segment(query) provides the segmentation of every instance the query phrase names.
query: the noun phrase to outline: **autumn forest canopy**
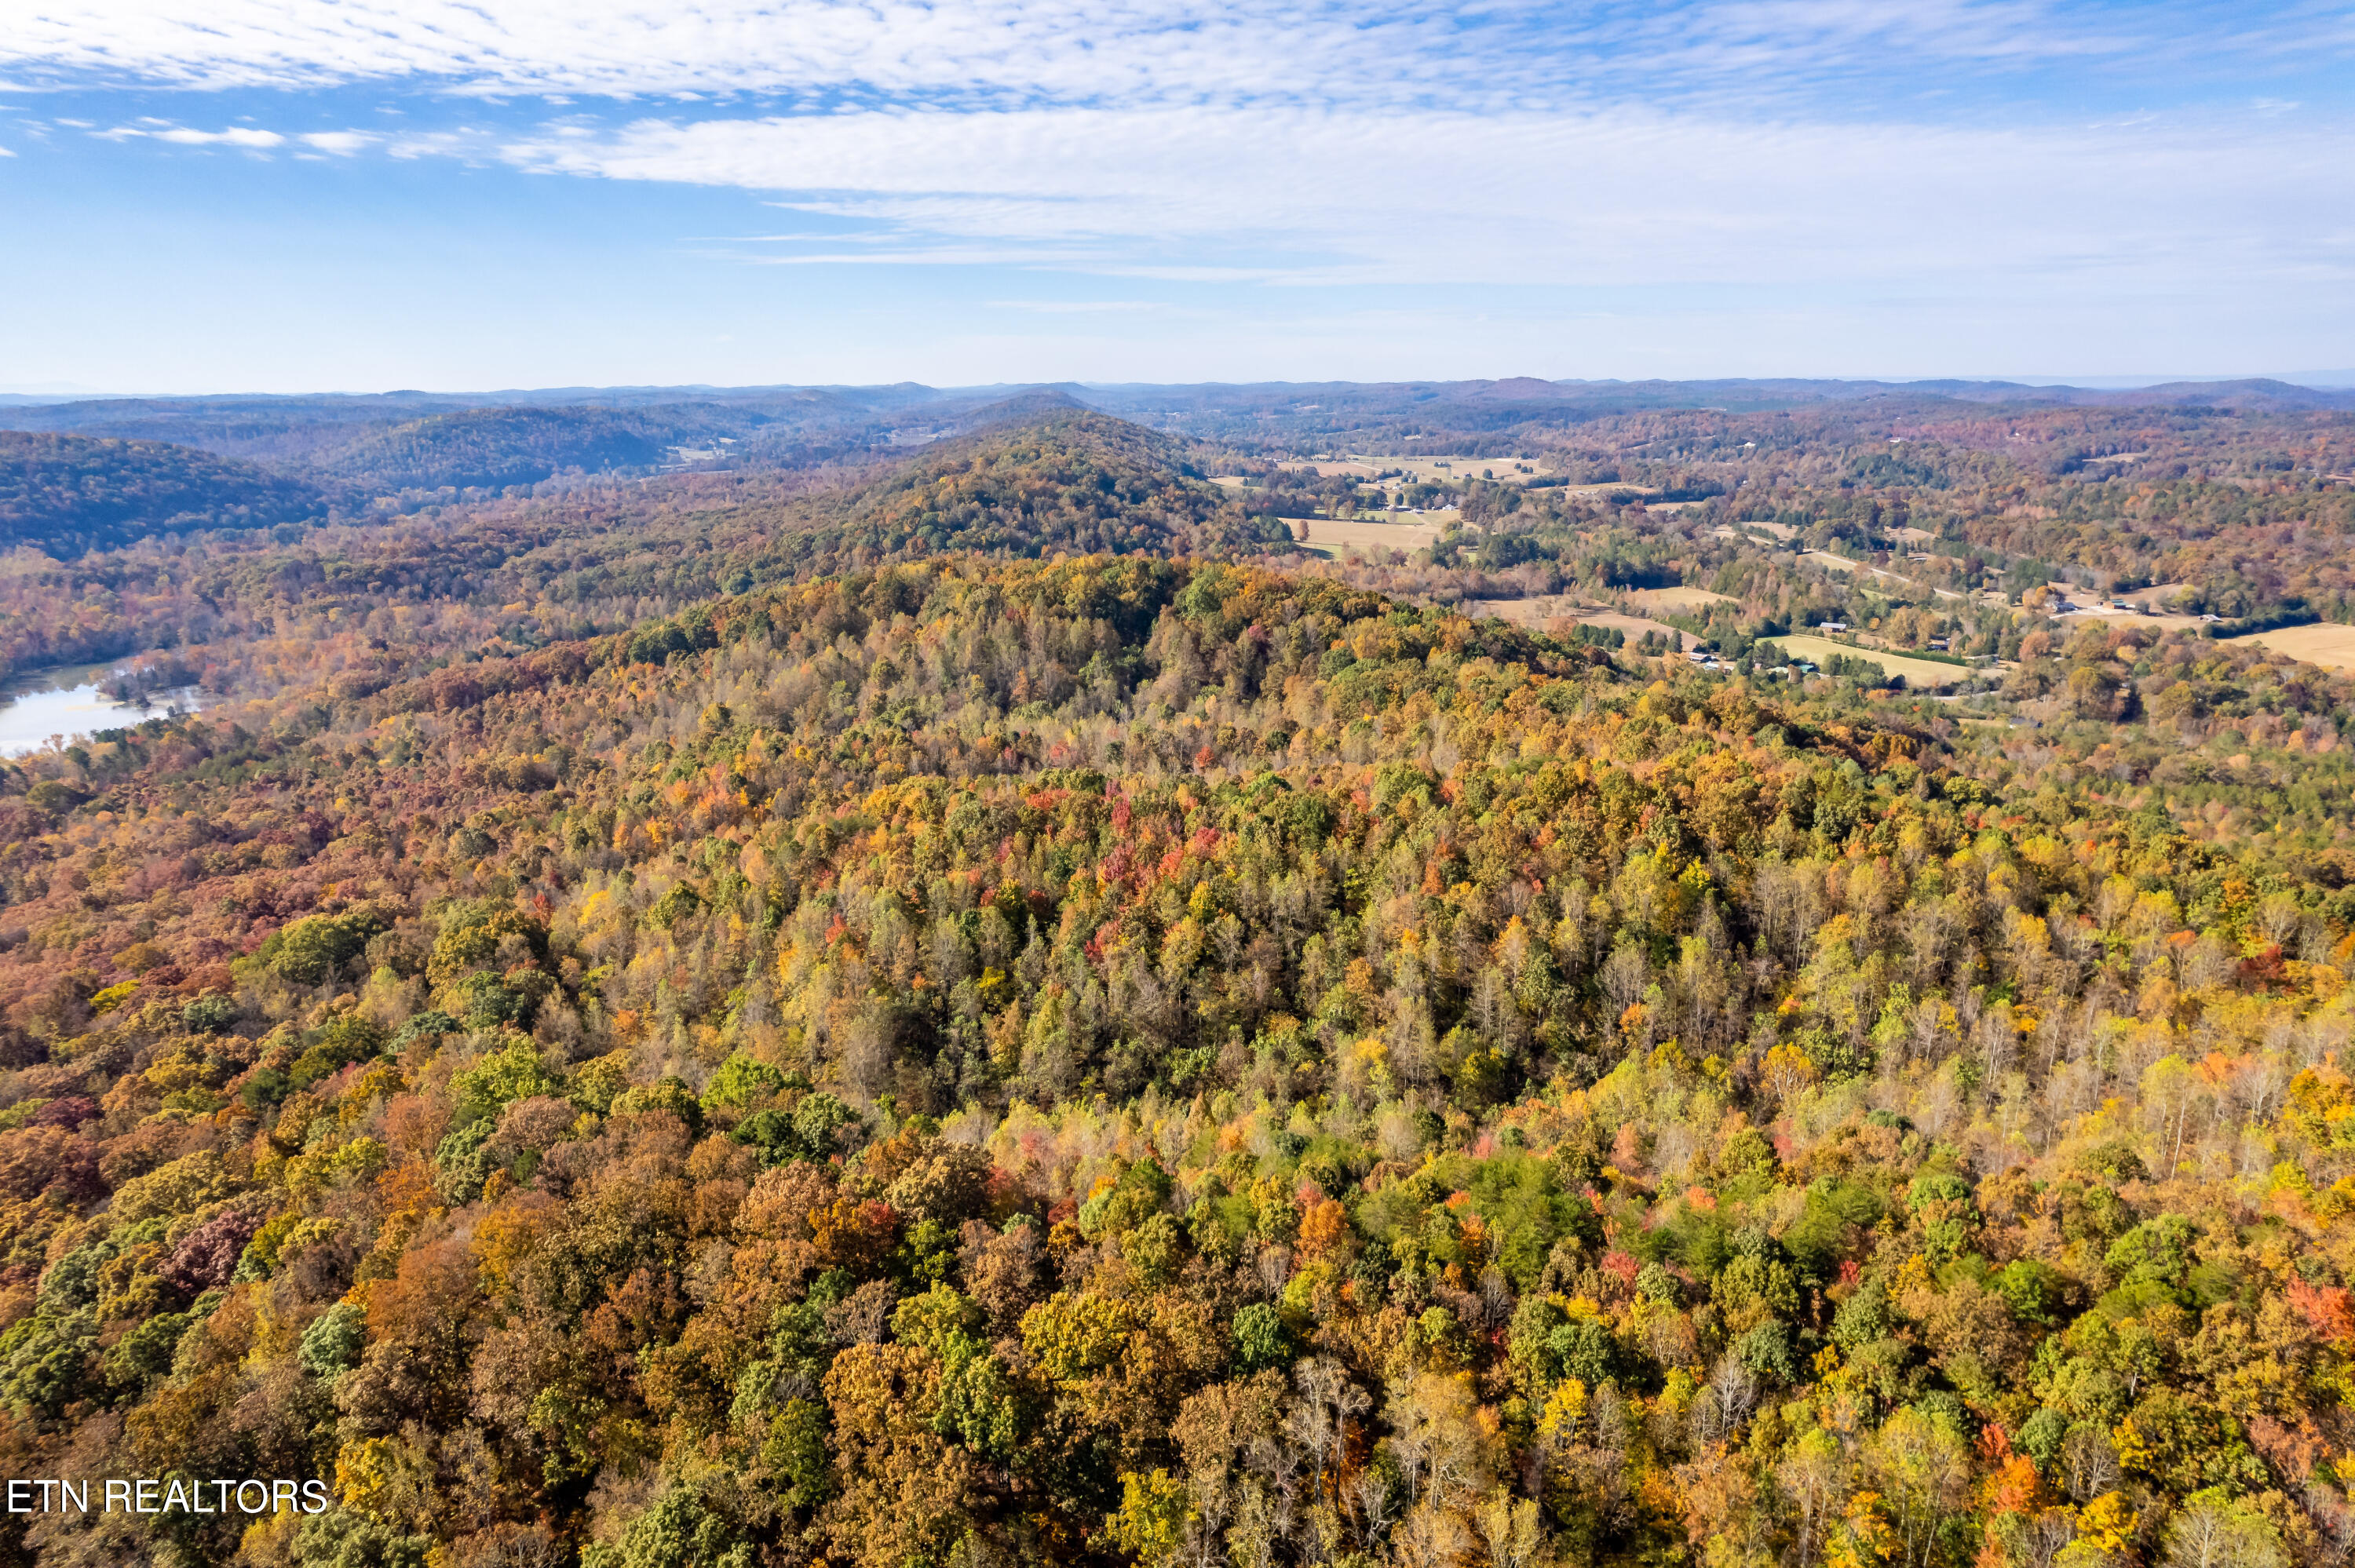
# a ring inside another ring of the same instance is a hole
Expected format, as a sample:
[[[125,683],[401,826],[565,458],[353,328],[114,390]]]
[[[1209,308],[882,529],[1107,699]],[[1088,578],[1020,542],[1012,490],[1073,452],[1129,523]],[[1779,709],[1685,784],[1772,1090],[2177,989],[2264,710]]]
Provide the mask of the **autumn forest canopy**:
[[[119,685],[196,683],[208,702],[0,761],[0,1457],[8,1476],[316,1478],[324,1511],[0,1514],[0,1562],[423,1568],[1263,1567],[2289,1568],[2355,1553],[2355,413],[2263,383],[2157,398],[1728,383],[1702,397],[1502,382],[1439,389],[794,390],[487,406],[395,398],[112,403],[0,411],[0,653],[15,670],[114,660]]]

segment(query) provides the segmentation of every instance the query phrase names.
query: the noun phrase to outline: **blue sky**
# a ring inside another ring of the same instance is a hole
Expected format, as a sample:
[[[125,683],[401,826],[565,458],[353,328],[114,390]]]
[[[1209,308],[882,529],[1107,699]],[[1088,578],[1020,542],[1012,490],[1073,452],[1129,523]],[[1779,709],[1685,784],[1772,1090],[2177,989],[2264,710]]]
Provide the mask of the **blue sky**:
[[[30,0],[0,32],[0,387],[176,391],[501,387],[575,384],[1834,375],[2113,376],[2308,371],[2355,366],[2355,5],[1814,0],[1483,4],[1420,11],[1369,0],[872,3],[368,0]]]

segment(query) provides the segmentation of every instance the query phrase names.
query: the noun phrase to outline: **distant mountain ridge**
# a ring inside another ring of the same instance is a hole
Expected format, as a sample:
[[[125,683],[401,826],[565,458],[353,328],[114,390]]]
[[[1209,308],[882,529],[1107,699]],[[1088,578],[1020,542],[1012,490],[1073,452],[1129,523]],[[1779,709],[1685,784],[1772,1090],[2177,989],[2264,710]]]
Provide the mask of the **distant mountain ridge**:
[[[5,536],[55,553],[108,546],[168,529],[260,526],[326,515],[330,506],[356,514],[511,494],[564,476],[636,478],[696,468],[772,472],[867,465],[998,428],[1092,414],[1200,446],[1226,461],[1334,450],[1505,453],[1558,446],[1576,429],[1620,417],[1689,424],[1687,416],[1810,415],[1876,427],[1873,435],[2004,421],[2006,410],[2177,410],[2192,418],[2301,418],[2355,411],[2355,389],[2317,388],[2265,377],[2109,389],[1960,379],[1920,381],[1752,378],[1681,381],[1554,380],[1520,376],[1482,380],[1159,385],[1021,384],[943,389],[924,386],[560,388],[466,394],[424,392],[100,399],[0,408],[0,429],[19,431],[6,445]],[[1172,492],[1146,533],[1196,529],[1209,515]],[[947,539],[960,531],[935,515],[911,535]],[[871,542],[887,552],[911,547],[895,524]],[[1057,525],[1097,536],[1084,506]],[[1144,543],[1118,530],[1092,547],[1135,548]]]
[[[617,388],[453,395],[404,391],[368,395],[97,399],[0,408],[0,429],[131,440],[165,441],[375,493],[530,484],[566,471],[647,471],[684,461],[677,450],[735,445],[761,461],[791,463],[846,451],[890,449],[909,430],[923,440],[964,429],[975,410],[1028,399],[1082,404],[1051,387],[991,388],[950,393],[905,383],[885,387]]]
[[[1216,397],[1352,397],[1384,392],[1464,402],[1525,402],[1599,405],[1625,409],[1682,406],[1759,408],[1875,397],[1932,397],[1970,402],[2107,406],[2150,406],[2179,403],[2211,406],[2355,409],[2355,389],[2309,387],[2265,378],[2210,382],[2177,382],[2137,388],[2105,388],[1955,379],[1909,381],[1780,378],[1691,380],[1550,380],[1522,376],[1490,380],[1378,383],[1276,383],[1183,387],[1109,387],[1079,388],[1073,396],[1114,409],[1174,393],[1202,402]]]
[[[694,407],[778,421],[969,409],[1027,395],[1050,393],[1110,412],[1142,407],[1193,407],[1320,398],[1612,404],[1626,407],[1796,405],[1881,397],[1939,397],[1969,402],[2135,406],[2176,404],[2355,409],[2355,387],[2309,386],[2270,377],[2173,381],[2137,387],[2102,387],[1967,378],[1882,379],[1860,378],[1552,379],[1509,376],[1486,379],[1364,382],[1011,383],[943,388],[906,382],[882,386],[581,387],[446,394],[405,390],[374,394],[208,395],[177,397],[0,398],[0,424],[20,429],[185,440],[186,428],[208,426],[225,432],[296,422],[334,425],[401,421],[477,409],[520,407],[650,410]]]

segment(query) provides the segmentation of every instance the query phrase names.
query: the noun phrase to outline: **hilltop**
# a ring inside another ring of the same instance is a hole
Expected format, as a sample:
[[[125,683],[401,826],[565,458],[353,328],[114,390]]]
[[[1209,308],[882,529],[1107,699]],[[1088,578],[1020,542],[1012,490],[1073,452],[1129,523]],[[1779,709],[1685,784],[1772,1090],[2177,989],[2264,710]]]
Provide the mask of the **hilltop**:
[[[207,529],[250,530],[320,516],[326,503],[319,489],[308,483],[197,450],[159,443],[0,431],[0,544],[29,546],[58,556],[105,549],[163,532]]]
[[[324,471],[378,488],[396,491],[446,486],[494,489],[533,484],[561,472],[651,469],[663,463],[684,442],[710,438],[710,424],[609,410],[493,408],[443,412],[368,431],[316,457]]]

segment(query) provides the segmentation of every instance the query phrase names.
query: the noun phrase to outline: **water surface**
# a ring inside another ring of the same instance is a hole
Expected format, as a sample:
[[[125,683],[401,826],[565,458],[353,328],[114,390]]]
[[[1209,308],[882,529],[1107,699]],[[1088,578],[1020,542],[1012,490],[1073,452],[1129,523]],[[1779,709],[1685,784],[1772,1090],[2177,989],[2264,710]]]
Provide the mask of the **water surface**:
[[[23,672],[0,683],[0,755],[16,756],[40,749],[56,737],[76,740],[101,729],[125,727],[176,710],[188,714],[205,705],[205,700],[193,685],[152,692],[145,705],[116,702],[101,688],[121,665],[111,662]]]

